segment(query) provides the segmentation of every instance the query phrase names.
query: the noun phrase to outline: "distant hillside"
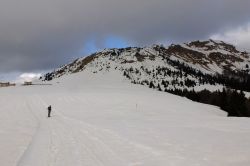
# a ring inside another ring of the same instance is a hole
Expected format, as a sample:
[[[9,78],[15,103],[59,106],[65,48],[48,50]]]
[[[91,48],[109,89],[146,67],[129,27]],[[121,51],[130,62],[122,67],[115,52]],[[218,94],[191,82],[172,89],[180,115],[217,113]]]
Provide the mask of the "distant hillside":
[[[239,50],[233,45],[220,41],[209,40],[207,41],[194,41],[189,43],[179,44],[173,44],[167,47],[160,45],[155,45],[148,47],[132,47],[117,49],[106,49],[86,57],[80,58],[45,75],[40,79],[47,81],[69,74],[86,70],[94,73],[103,73],[111,71],[115,71],[119,72],[125,77],[135,84],[139,84],[164,91],[187,97],[196,101],[203,102],[192,94],[190,98],[190,92],[201,91],[207,89],[213,92],[224,88],[240,90],[250,92],[250,55],[248,52]],[[211,102],[205,102],[209,104],[214,104]],[[215,105],[219,106],[218,101]],[[228,91],[229,95],[232,93]],[[243,116],[248,116],[244,114]]]

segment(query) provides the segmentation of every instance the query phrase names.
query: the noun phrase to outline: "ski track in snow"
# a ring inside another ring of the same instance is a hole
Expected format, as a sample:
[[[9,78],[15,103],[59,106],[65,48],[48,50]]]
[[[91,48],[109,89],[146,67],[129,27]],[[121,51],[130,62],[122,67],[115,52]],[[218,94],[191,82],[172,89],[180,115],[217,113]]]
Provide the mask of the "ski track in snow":
[[[152,150],[152,148],[137,143],[131,142],[115,134],[108,130],[98,128],[94,126],[72,118],[68,118],[59,112],[53,112],[51,118],[45,117],[46,113],[46,107],[49,103],[38,96],[32,96],[27,102],[27,108],[38,122],[37,130],[30,144],[17,164],[19,166],[46,166],[44,165],[53,166],[71,165],[78,166],[86,165],[90,166],[115,165],[151,165],[162,158],[158,158],[161,153],[157,151]],[[146,163],[136,162],[137,160],[141,161],[150,157],[153,163]],[[71,97],[68,97],[68,101],[76,100]],[[131,154],[121,153],[124,150]],[[129,160],[134,157],[134,159],[129,162]],[[139,159],[135,158],[140,155]]]

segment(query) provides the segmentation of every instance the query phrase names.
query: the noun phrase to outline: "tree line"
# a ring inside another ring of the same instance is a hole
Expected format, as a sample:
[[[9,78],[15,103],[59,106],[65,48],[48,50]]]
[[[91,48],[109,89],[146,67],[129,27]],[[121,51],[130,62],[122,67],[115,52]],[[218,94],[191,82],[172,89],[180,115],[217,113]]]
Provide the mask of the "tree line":
[[[226,89],[224,88],[221,93],[220,91],[211,92],[207,90],[203,90],[199,92],[195,92],[194,90],[190,91],[186,89],[182,90],[178,89],[172,90],[168,90],[166,89],[165,91],[173,94],[185,97],[193,101],[217,106],[228,113],[228,116],[245,117],[250,117],[250,100],[246,98],[244,93],[243,92],[243,91],[238,92],[237,90]]]

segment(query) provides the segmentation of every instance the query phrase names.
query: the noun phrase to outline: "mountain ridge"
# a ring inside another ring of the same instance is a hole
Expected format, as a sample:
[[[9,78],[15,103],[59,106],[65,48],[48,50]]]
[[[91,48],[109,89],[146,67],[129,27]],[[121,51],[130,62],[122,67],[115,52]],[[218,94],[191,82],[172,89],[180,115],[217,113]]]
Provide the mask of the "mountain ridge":
[[[173,44],[167,47],[160,45],[154,45],[147,47],[134,47],[106,49],[99,52],[94,53],[87,57],[79,58],[72,62],[44,75],[41,79],[48,81],[62,76],[67,74],[79,72],[85,70],[90,70],[94,73],[112,70],[117,70],[132,81],[138,83],[147,82],[146,79],[155,83],[158,84],[164,81],[169,81],[169,89],[174,89],[177,87],[182,89],[191,87],[186,86],[185,82],[191,82],[196,85],[207,84],[213,85],[218,84],[223,84],[223,81],[218,80],[235,78],[233,79],[245,80],[242,82],[247,82],[250,71],[249,69],[250,61],[250,54],[245,51],[244,52],[237,50],[235,46],[226,43],[222,41],[215,41],[211,39],[207,41],[196,41],[180,44]],[[209,81],[203,77],[211,77]]]

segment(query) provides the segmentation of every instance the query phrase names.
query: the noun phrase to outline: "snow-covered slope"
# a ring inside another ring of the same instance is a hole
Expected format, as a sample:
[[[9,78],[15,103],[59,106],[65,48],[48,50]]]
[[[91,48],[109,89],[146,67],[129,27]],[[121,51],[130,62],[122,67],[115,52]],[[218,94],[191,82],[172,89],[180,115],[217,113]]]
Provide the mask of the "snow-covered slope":
[[[194,88],[199,90],[207,88],[212,90],[217,89],[222,89],[223,86],[232,86],[231,78],[242,81],[243,86],[240,84],[241,87],[246,87],[250,81],[245,81],[247,76],[249,79],[250,53],[238,51],[233,45],[227,44],[221,41],[216,41],[210,40],[208,41],[198,41],[176,45],[172,45],[168,47],[157,45],[142,48],[134,47],[119,49],[107,49],[93,54],[87,57],[78,59],[73,62],[45,75],[42,79],[45,80],[49,80],[73,73],[85,70],[90,71],[93,73],[100,73],[112,71],[118,71],[134,83],[148,86],[151,82],[156,86],[160,86],[162,90],[181,89],[186,89],[190,90]],[[231,87],[236,89],[236,87]]]
[[[192,166],[196,165],[209,166],[248,166],[250,162],[250,121],[246,118],[228,118],[225,113],[216,107],[193,102],[184,98],[157,91],[141,86],[132,84],[117,71],[93,74],[92,69],[51,80],[51,85],[20,86],[0,89],[0,165],[7,166],[84,166],[164,166],[168,165],[179,166]],[[52,104],[52,117],[48,119],[46,107]]]

